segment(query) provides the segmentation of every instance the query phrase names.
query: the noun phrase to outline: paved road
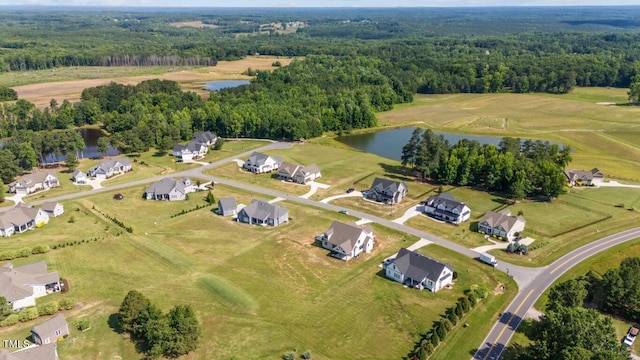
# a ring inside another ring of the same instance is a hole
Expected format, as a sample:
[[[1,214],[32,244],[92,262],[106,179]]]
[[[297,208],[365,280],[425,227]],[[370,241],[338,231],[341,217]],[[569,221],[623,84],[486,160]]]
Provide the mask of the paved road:
[[[483,342],[481,346],[472,359],[477,360],[499,359],[517,328],[527,312],[533,305],[544,291],[563,274],[571,268],[587,258],[592,256],[611,247],[640,237],[640,226],[598,240],[583,246],[569,253],[542,270],[527,286],[523,287],[499,319]]]

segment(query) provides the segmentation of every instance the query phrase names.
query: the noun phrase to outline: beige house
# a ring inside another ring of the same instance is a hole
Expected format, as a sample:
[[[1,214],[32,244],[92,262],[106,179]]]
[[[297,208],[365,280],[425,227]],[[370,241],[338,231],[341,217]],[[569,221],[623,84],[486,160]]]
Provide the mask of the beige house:
[[[17,180],[9,184],[9,191],[16,194],[27,195],[35,192],[39,190],[47,190],[51,188],[60,186],[59,180],[55,173],[49,172],[35,172],[33,173],[24,175]]]
[[[339,259],[347,261],[354,257],[358,257],[362,252],[370,253],[374,247],[375,237],[372,227],[368,225],[361,226],[354,223],[344,223],[337,221],[333,221],[330,227],[322,234],[316,237],[316,241],[318,241],[322,247],[331,251],[331,255]]]
[[[511,216],[511,213],[509,209],[504,209],[498,212],[488,211],[478,223],[478,231],[485,233],[485,234],[511,241],[515,240],[516,234],[523,231],[526,223],[526,220],[521,216]]]
[[[293,182],[301,184],[305,184],[318,178],[322,176],[320,170],[316,164],[312,164],[306,167],[301,165],[293,164],[284,162],[279,166],[277,174],[279,178],[284,180]]]
[[[43,261],[18,267],[14,267],[10,262],[0,267],[0,296],[4,297],[11,304],[14,311],[24,308],[36,305],[36,299],[54,292],[60,291],[61,287],[59,276],[57,272],[48,272],[46,263]]]
[[[41,208],[37,208],[27,207],[24,203],[20,203],[13,208],[7,211],[0,213],[0,236],[5,237],[11,236],[15,233],[22,233],[29,230],[46,225],[49,220],[48,214]]]
[[[33,342],[39,345],[44,345],[57,342],[60,339],[70,334],[67,321],[62,313],[58,313],[57,315],[42,323],[34,327],[31,331]]]
[[[42,204],[41,209],[50,217],[57,217],[63,214],[64,212],[64,208],[62,204],[57,202],[46,202]]]

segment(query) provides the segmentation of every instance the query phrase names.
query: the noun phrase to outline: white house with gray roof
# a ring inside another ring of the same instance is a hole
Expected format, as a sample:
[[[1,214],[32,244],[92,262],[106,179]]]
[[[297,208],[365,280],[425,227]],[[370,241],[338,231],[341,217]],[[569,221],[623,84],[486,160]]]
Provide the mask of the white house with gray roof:
[[[39,345],[44,345],[57,342],[61,338],[70,334],[67,321],[62,313],[58,313],[57,315],[40,324],[33,327],[31,331],[33,342]]]
[[[179,180],[171,178],[165,178],[148,186],[143,197],[146,199],[161,200],[172,201],[185,200],[187,194],[196,191],[194,186],[189,178],[183,178]]]
[[[322,247],[331,251],[331,255],[339,259],[347,261],[354,257],[358,257],[362,252],[370,253],[374,247],[375,237],[371,225],[358,225],[355,223],[344,223],[337,221],[333,221],[329,228],[322,234],[316,238]]]
[[[42,210],[50,217],[56,217],[61,216],[64,212],[64,208],[62,204],[58,202],[52,202],[48,201],[50,202],[44,202],[41,207]]]
[[[125,158],[121,158],[117,159],[112,159],[104,161],[93,167],[88,170],[87,174],[89,177],[93,177],[97,179],[106,179],[116,175],[122,174],[132,170],[132,168],[130,160]]]
[[[5,237],[11,236],[15,233],[22,233],[29,230],[46,225],[49,220],[49,216],[43,209],[28,207],[23,203],[18,203],[15,207],[0,214],[0,236]]]
[[[383,178],[375,178],[370,189],[368,191],[365,196],[369,199],[388,204],[394,204],[398,203],[406,196],[407,190],[407,186],[403,182],[395,181]]]
[[[174,145],[172,152],[173,155],[179,158],[183,161],[189,161],[195,158],[199,158],[205,156],[208,151],[208,147],[206,144],[193,140],[184,145],[180,144]]]
[[[522,216],[511,216],[511,213],[509,209],[504,209],[498,212],[492,211],[487,212],[478,223],[478,231],[485,233],[485,234],[501,238],[511,241],[515,240],[517,234],[523,231],[525,227],[526,221]]]
[[[265,200],[256,200],[254,199],[251,204],[243,208],[238,214],[238,221],[255,225],[265,225],[276,226],[288,222],[289,217],[288,214],[288,210],[284,207],[275,204],[271,204]]]
[[[278,169],[282,163],[282,159],[278,156],[274,157],[269,156],[265,154],[257,152],[253,152],[243,165],[243,167],[249,171],[256,173],[265,173],[274,171]]]
[[[36,298],[41,297],[54,292],[60,291],[60,279],[57,272],[48,272],[46,263],[43,261],[18,267],[14,267],[10,262],[0,267],[0,296],[3,296],[11,304],[14,311],[24,308],[36,305]]]
[[[457,200],[448,192],[429,197],[424,203],[424,207],[423,212],[437,219],[453,224],[459,224],[470,219],[471,211],[469,207],[463,202]]]
[[[0,360],[57,360],[59,359],[55,342],[47,345],[39,346],[31,346],[18,350],[14,352],[10,352],[5,349],[0,348]]]
[[[293,182],[301,184],[305,184],[318,178],[321,176],[320,170],[316,164],[305,166],[284,162],[279,166],[277,174],[279,178],[284,180]]]
[[[210,146],[215,144],[217,140],[217,136],[209,131],[200,131],[202,132],[198,132],[194,133],[194,141],[196,141],[206,145],[206,146]]]
[[[86,184],[88,179],[86,174],[83,172],[79,170],[75,170],[72,175],[71,179],[74,183],[81,184]]]
[[[402,247],[396,256],[385,267],[385,274],[388,278],[411,287],[421,289],[425,288],[433,292],[435,292],[452,283],[453,279],[453,269],[449,266],[419,253]]]
[[[35,192],[39,190],[47,190],[51,188],[60,186],[59,180],[55,173],[49,172],[35,172],[33,173],[24,175],[17,180],[8,185],[9,191],[16,194],[27,195]]]
[[[225,197],[227,198],[223,198],[219,199],[217,212],[219,215],[226,216],[233,216],[237,215],[237,203],[235,198],[233,197]]]

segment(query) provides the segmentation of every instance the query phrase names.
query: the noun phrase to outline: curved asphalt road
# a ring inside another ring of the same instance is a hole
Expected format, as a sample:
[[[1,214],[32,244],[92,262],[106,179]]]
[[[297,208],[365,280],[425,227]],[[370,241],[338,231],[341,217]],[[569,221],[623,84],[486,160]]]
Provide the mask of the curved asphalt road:
[[[569,253],[542,270],[529,284],[522,288],[494,326],[472,359],[477,360],[499,359],[506,346],[525,315],[544,291],[564,273],[582,261],[594,255],[611,247],[640,237],[640,227],[632,229],[608,236],[583,246]]]
[[[473,358],[474,360],[499,359],[510,339],[527,312],[543,292],[560,276],[576,264],[593,255],[608,248],[633,239],[640,237],[640,227],[618,233],[593,242],[571,252],[549,266],[542,268],[530,268],[513,265],[506,263],[500,263],[496,268],[512,276],[521,289],[485,339]],[[61,201],[145,184],[158,181],[168,176],[177,177],[187,176],[206,179],[222,184],[261,194],[282,198],[289,201],[334,211],[345,209],[339,206],[312,200],[230,180],[214,177],[203,173],[204,170],[218,167],[239,158],[246,157],[254,151],[261,151],[273,149],[283,149],[291,147],[290,143],[273,142],[260,148],[217,161],[201,167],[184,171],[81,192],[64,195],[58,197],[30,202],[31,205],[38,205],[47,201]],[[395,222],[366,213],[349,209],[349,214],[375,222],[387,227],[425,239],[469,257],[478,259],[479,253],[458,244]],[[0,211],[11,208],[3,207]]]

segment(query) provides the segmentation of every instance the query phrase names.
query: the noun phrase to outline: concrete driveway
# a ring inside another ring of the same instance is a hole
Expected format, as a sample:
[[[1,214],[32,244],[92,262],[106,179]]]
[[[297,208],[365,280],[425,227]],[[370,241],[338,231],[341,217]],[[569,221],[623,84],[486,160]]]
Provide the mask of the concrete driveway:
[[[310,190],[306,193],[300,196],[300,197],[308,199],[310,197],[320,188],[321,189],[326,189],[330,187],[330,185],[320,183],[313,181],[309,182],[308,185],[310,185]]]
[[[421,205],[410,208],[406,211],[403,216],[392,221],[399,224],[402,224],[411,218],[421,214],[422,213],[419,209],[423,207]]]

